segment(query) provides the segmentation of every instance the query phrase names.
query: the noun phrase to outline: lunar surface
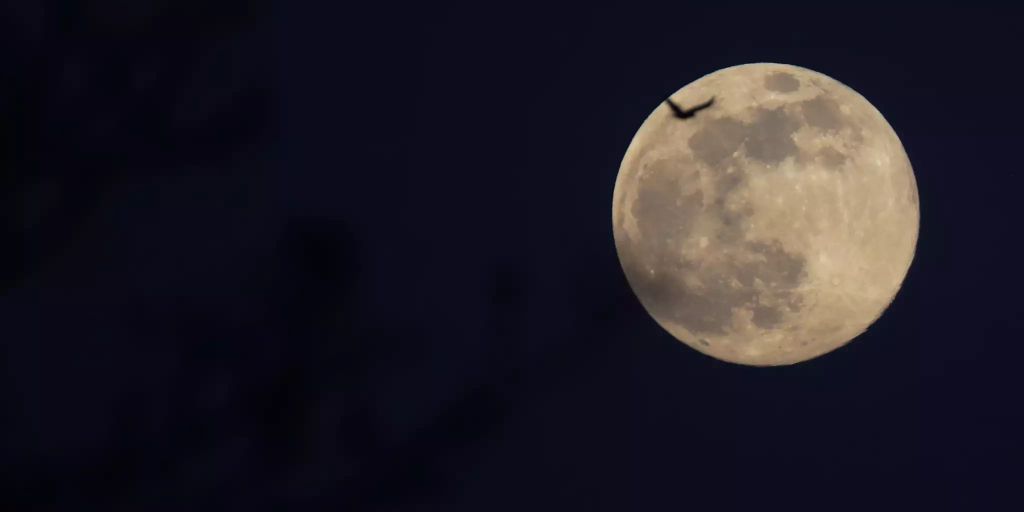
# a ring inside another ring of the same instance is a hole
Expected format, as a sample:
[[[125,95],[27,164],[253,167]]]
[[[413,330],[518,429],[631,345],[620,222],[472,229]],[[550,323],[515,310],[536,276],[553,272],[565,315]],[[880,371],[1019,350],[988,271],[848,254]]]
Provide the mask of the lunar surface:
[[[758,63],[731,67],[706,75],[671,95],[675,103],[687,108],[715,97],[714,105],[689,119],[676,119],[666,103],[658,105],[638,130],[627,150],[618,173],[613,198],[613,233],[624,274],[642,305],[660,326],[690,347],[723,361],[758,366],[793,364],[820,356],[848,343],[878,319],[897,294],[914,257],[919,228],[919,201],[913,169],[898,136],[876,108],[854,90],[821,73],[786,64]]]

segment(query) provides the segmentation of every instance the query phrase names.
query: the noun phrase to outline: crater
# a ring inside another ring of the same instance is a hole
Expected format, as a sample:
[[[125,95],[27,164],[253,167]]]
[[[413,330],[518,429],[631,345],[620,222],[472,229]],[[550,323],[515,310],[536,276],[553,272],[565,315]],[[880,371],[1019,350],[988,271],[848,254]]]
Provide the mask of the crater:
[[[797,91],[800,87],[800,81],[790,74],[785,72],[775,72],[766,76],[764,82],[765,88],[773,91],[787,93]]]

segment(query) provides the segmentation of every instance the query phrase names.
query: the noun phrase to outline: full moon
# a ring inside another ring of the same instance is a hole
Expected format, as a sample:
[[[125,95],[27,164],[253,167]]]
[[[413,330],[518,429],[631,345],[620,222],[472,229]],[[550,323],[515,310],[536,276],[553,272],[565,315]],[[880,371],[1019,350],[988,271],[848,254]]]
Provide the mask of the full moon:
[[[626,150],[615,184],[612,212],[614,241],[623,271],[638,300],[654,320],[675,338],[702,353],[724,361],[753,366],[787,365],[805,361],[835,350],[861,334],[882,315],[899,290],[913,260],[919,231],[919,200],[912,166],[898,136],[878,110],[856,91],[823,74],[790,64],[756,63],[724,68],[690,83],[669,97],[684,109],[714,98],[713,105],[684,120],[676,117],[665,102],[658,105],[640,127]]]

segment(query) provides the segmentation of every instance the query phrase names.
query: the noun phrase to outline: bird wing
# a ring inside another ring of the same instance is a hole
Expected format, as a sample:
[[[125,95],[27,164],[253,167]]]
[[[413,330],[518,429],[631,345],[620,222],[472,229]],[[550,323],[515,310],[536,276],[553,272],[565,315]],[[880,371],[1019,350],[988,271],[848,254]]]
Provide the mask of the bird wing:
[[[669,98],[665,100],[666,102],[674,112],[676,116],[684,116],[686,113],[677,105]]]
[[[691,112],[695,112],[710,107],[714,102],[715,99],[716,98],[712,97],[707,101],[690,109]]]

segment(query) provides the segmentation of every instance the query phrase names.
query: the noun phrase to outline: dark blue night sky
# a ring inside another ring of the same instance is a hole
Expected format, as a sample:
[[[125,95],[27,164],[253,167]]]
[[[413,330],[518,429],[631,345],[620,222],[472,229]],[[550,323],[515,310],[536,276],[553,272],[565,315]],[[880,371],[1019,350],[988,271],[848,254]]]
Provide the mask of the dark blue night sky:
[[[1010,510],[1021,507],[1016,487],[1024,476],[1024,307],[1020,253],[1024,124],[1021,12],[986,8],[914,7],[844,3],[791,7],[731,3],[534,9],[481,5],[316,5],[312,2],[140,0],[127,7],[104,2],[17,2],[1,9],[0,174],[0,345],[2,349],[0,505],[4,510],[76,511],[335,510],[343,511]],[[828,74],[866,96],[896,129],[914,165],[922,206],[917,256],[899,295],[883,317],[853,343],[813,361],[788,367],[752,368],[716,361],[680,344],[653,322],[630,291],[614,251],[610,209],[615,176],[628,143],[651,109],[682,85],[724,66],[763,61],[795,64]]]

